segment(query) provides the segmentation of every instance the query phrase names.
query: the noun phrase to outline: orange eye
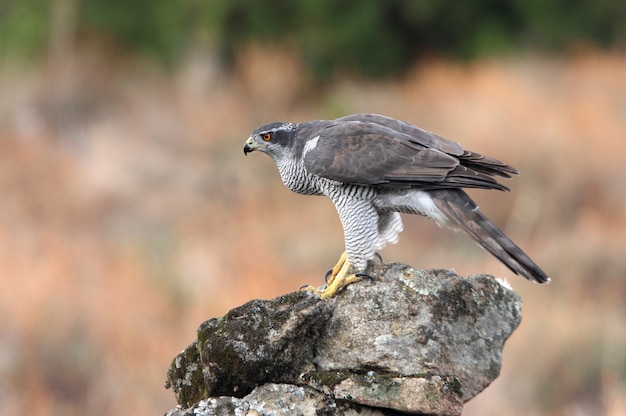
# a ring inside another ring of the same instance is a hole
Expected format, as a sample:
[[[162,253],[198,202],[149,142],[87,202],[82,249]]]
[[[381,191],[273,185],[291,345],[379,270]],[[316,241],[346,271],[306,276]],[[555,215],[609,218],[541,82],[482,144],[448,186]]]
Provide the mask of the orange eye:
[[[265,133],[262,135],[262,139],[265,141],[269,141],[271,138],[271,137],[270,133]]]

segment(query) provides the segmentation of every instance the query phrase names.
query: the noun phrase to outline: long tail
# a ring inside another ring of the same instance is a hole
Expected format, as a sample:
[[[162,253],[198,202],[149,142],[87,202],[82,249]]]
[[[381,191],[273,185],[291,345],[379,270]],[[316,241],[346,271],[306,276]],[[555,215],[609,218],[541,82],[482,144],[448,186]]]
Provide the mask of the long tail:
[[[437,190],[428,192],[439,209],[450,221],[468,234],[475,242],[497,258],[513,272],[535,282],[542,283],[550,282],[550,279],[542,269],[535,263],[513,242],[478,210],[478,205],[462,190],[457,189],[453,190]]]

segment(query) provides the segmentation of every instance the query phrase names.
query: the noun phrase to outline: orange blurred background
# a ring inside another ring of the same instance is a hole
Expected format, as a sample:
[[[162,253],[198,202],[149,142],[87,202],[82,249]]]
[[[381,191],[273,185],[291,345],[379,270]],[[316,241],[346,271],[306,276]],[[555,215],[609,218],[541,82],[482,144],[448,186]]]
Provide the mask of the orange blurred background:
[[[178,70],[166,73],[140,61],[90,48],[78,48],[26,72],[5,64],[0,71],[0,415],[161,414],[175,406],[174,394],[163,387],[170,360],[193,340],[200,323],[254,298],[270,299],[309,283],[318,285],[343,248],[341,226],[328,199],[295,195],[284,188],[270,159],[257,153],[244,158],[242,146],[250,131],[267,122],[334,118],[357,112],[376,112],[401,119],[462,143],[465,148],[503,160],[523,173],[508,183],[513,193],[472,191],[483,211],[552,276],[552,284],[540,287],[514,275],[465,237],[441,230],[423,218],[406,216],[400,243],[381,252],[385,261],[400,261],[419,268],[454,268],[459,274],[486,273],[507,278],[524,299],[524,321],[505,346],[502,376],[467,406],[464,415],[626,415],[626,54],[583,50],[562,59],[530,54],[463,64],[432,59],[395,81],[336,80],[322,90],[312,88],[301,74],[301,63],[287,51],[256,48],[241,52],[231,74],[224,73],[208,53],[191,54]]]

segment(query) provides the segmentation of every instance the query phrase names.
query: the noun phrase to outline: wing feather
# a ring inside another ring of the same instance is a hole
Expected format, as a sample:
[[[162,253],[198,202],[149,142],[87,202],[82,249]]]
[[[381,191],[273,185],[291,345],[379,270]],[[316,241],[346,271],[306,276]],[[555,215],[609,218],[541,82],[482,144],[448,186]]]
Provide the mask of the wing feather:
[[[459,144],[400,121],[382,116],[370,114],[358,114],[338,119],[326,125],[315,133],[319,138],[312,149],[308,149],[303,158],[303,163],[308,171],[328,179],[345,183],[400,188],[440,189],[465,187],[508,190],[505,186],[498,183],[493,176],[509,177],[518,172],[513,168],[497,160],[464,150]]]
[[[408,123],[389,117],[377,114],[372,114],[361,113],[352,115],[335,120],[338,121],[352,121],[367,122],[377,124],[407,135],[411,137],[410,142],[406,144],[414,143],[419,146],[436,149],[451,155],[458,156],[462,155],[464,151],[461,145],[458,143],[447,139]]]

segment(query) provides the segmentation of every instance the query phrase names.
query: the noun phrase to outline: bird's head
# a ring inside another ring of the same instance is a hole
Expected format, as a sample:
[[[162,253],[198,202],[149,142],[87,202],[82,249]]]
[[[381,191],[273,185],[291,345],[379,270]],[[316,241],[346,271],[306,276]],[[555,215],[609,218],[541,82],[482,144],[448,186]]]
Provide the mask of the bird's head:
[[[284,122],[273,122],[260,127],[253,131],[245,143],[243,151],[245,155],[253,151],[258,150],[267,154],[273,157],[278,155],[281,151],[289,147],[296,132],[297,125],[292,123]]]

